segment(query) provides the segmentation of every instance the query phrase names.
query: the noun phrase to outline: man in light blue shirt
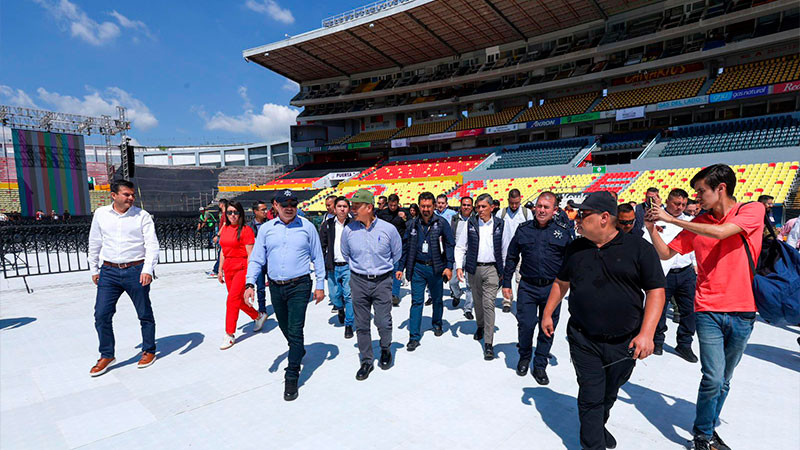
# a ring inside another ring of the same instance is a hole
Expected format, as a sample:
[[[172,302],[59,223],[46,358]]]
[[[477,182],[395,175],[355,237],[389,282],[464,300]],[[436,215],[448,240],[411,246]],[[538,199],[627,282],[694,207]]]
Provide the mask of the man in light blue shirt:
[[[448,224],[452,222],[453,217],[456,216],[457,212],[453,210],[448,208],[448,197],[444,194],[439,194],[436,199],[436,208],[434,211],[435,214],[444,218],[448,223]]]
[[[374,195],[366,189],[359,189],[351,199],[355,220],[349,223],[342,232],[341,245],[342,255],[348,263],[351,271],[350,284],[361,364],[356,376],[356,380],[365,380],[373,369],[374,356],[373,352],[370,326],[371,306],[374,310],[375,323],[379,333],[381,350],[380,367],[385,370],[391,367],[392,359],[390,349],[392,338],[392,277],[395,265],[402,257],[402,242],[395,226],[386,221],[376,218],[374,214]]]
[[[297,198],[289,189],[276,196],[276,208],[279,216],[261,226],[249,259],[244,300],[252,306],[254,295],[254,287],[257,276],[268,261],[267,272],[271,300],[279,326],[289,344],[288,365],[286,370],[284,399],[288,402],[297,398],[297,386],[301,362],[305,352],[303,340],[303,330],[307,306],[311,297],[312,281],[310,275],[310,263],[314,263],[315,287],[313,297],[317,304],[324,298],[325,267],[323,254],[317,230],[308,220],[297,216]]]

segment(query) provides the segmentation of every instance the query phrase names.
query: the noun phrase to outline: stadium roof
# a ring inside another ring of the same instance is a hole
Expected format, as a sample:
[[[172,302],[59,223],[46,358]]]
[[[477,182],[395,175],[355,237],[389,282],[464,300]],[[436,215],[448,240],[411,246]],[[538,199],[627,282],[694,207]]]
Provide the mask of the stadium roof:
[[[298,82],[345,76],[368,71],[395,67],[399,68],[442,58],[450,57],[498,45],[523,40],[600,19],[656,2],[660,0],[387,0],[388,6],[381,5],[366,13],[336,16],[335,21],[327,20],[327,26],[271,44],[243,51],[245,58]]]

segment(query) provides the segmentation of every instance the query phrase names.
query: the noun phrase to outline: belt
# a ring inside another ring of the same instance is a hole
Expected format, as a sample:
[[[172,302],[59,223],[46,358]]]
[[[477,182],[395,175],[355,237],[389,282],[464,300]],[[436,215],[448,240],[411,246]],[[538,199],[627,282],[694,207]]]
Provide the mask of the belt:
[[[691,264],[684,267],[676,269],[671,269],[670,268],[669,273],[674,274],[680,273],[690,268],[693,268],[693,264],[692,266]]]
[[[636,330],[632,332],[620,335],[613,335],[601,334],[595,335],[589,333],[579,325],[572,320],[568,322],[568,326],[573,328],[582,334],[590,340],[598,343],[619,344],[627,341],[638,334],[639,330]]]
[[[386,272],[386,273],[378,275],[373,275],[361,274],[351,270],[351,275],[354,275],[360,278],[372,281],[380,282],[389,277],[393,274],[393,271]]]
[[[106,261],[103,262],[103,265],[121,269],[142,265],[144,262],[143,258],[142,260],[132,261],[133,262],[119,263],[114,263]]]
[[[432,261],[416,260],[415,263],[417,263],[428,266],[433,266],[433,262]]]
[[[544,287],[551,285],[554,281],[554,279],[536,278],[524,277],[524,276],[520,278],[527,283],[535,286]]]
[[[269,279],[270,284],[274,284],[282,286],[285,285],[293,284],[299,282],[309,280],[310,278],[308,274],[301,276],[287,280],[280,281],[278,280]]]
[[[334,264],[336,267],[340,267],[348,265],[348,263],[346,262],[334,262]]]
[[[494,266],[495,264],[495,262],[477,262],[477,266]]]

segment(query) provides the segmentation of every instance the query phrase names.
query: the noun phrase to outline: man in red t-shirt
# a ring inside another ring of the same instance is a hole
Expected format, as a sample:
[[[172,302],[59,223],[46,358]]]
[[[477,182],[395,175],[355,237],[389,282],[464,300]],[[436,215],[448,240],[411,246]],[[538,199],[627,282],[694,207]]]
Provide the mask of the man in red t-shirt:
[[[698,203],[707,213],[698,216],[692,221],[685,221],[675,218],[659,207],[650,208],[646,216],[645,225],[662,260],[668,259],[677,254],[695,253],[698,267],[695,304],[697,331],[700,348],[702,379],[699,388],[693,432],[695,449],[728,449],[714,429],[729,390],[734,369],[741,358],[755,322],[756,307],[752,289],[752,275],[742,236],[747,239],[754,261],[761,252],[765,212],[764,204],[754,202],[745,204],[737,203],[733,196],[737,178],[729,165],[715,164],[700,171],[692,179],[690,183],[697,193]],[[667,245],[653,226],[658,219],[680,227],[684,230]]]

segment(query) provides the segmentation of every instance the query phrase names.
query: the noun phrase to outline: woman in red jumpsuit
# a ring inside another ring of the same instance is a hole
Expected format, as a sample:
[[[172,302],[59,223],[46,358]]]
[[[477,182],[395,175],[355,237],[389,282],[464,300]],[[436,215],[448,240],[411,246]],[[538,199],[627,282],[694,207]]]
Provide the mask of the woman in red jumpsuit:
[[[243,206],[238,202],[230,202],[226,209],[224,223],[220,230],[219,243],[221,247],[220,258],[220,270],[218,276],[220,283],[226,284],[228,292],[226,310],[226,334],[220,347],[223,350],[231,347],[235,342],[235,332],[240,309],[255,321],[254,331],[260,331],[267,318],[267,313],[259,313],[245,302],[243,296],[245,288],[248,259],[255,241],[254,233],[250,227],[245,224],[245,216]]]

